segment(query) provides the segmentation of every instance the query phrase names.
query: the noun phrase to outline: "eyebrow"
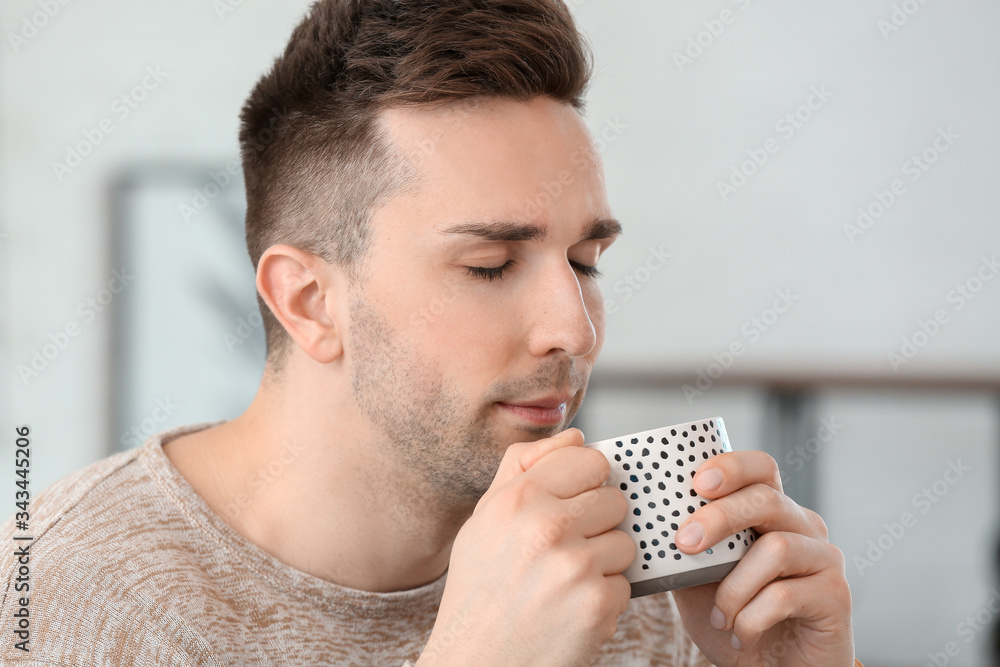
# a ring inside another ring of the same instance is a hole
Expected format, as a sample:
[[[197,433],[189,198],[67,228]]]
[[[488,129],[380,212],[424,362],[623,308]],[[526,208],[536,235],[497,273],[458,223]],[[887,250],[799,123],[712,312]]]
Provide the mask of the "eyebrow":
[[[519,241],[542,240],[547,236],[547,229],[542,226],[526,223],[520,223],[509,221],[493,221],[491,222],[475,222],[463,223],[441,230],[441,234],[450,235],[463,234],[477,236],[490,241]],[[580,241],[598,240],[612,238],[622,233],[622,226],[616,219],[595,219],[588,224],[585,229]]]

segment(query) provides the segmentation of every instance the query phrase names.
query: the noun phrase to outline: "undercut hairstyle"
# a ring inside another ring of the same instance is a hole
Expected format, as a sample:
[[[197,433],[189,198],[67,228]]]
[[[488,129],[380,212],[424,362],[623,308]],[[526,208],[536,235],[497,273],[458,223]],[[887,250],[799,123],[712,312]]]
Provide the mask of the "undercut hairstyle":
[[[242,108],[239,138],[247,198],[246,243],[255,271],[262,253],[273,244],[288,244],[342,267],[353,285],[362,280],[371,236],[370,220],[374,211],[389,200],[420,185],[414,162],[394,148],[379,117],[384,109],[496,97],[526,102],[543,95],[573,106],[582,116],[585,92],[594,66],[592,52],[562,0],[318,0],[295,29],[284,52],[257,83]],[[292,341],[258,293],[258,300],[267,342],[267,360],[272,372],[281,371]]]

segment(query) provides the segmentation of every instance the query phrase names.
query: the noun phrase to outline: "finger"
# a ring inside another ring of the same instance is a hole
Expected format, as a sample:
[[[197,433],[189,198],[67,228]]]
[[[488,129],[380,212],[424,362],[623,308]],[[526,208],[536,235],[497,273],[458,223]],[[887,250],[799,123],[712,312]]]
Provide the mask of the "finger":
[[[478,510],[498,489],[522,474],[536,463],[540,459],[549,453],[561,447],[580,445],[584,443],[584,435],[579,429],[569,428],[549,438],[545,438],[532,442],[511,444],[506,451],[490,486],[477,503],[474,512]]]
[[[805,508],[800,507],[790,498],[771,486],[763,484],[754,484],[712,501],[696,510],[680,527],[675,541],[684,553],[697,553],[715,545],[732,535],[751,527],[762,533],[777,531],[792,532],[819,539],[826,539],[818,532],[815,523],[807,517]]]
[[[557,497],[565,499],[575,497],[590,489],[601,486],[606,480],[610,472],[610,465],[605,455],[596,449],[580,446],[566,446],[556,448],[540,458],[521,476],[524,480],[532,482]]]
[[[621,574],[634,561],[637,548],[631,537],[621,530],[611,530],[586,540],[584,548],[593,560],[594,567],[601,573],[605,575]]]
[[[798,619],[810,629],[814,637],[811,641],[821,641],[824,635],[830,636],[829,642],[841,641],[837,638],[843,631],[843,619],[849,615],[850,597],[846,581],[843,577],[817,575],[807,577],[784,579],[771,582],[737,613],[733,627],[733,631],[744,650],[757,645],[768,631],[776,625],[790,619]],[[795,641],[795,638],[778,638],[773,641]]]
[[[527,445],[517,454],[517,459],[521,472],[528,471],[536,462],[556,449],[568,446],[582,446],[585,441],[584,434],[578,428],[569,428],[551,437],[530,443],[523,443]]]
[[[623,574],[617,573],[605,575],[606,584],[612,589],[612,599],[616,599],[620,601],[621,605],[617,610],[617,616],[621,616],[628,608],[631,597],[631,584]]]
[[[843,572],[844,555],[833,545],[794,533],[782,532],[771,532],[761,536],[753,545],[732,571],[720,582],[715,595],[715,606],[725,615],[726,623],[724,630],[732,630],[735,616],[770,583],[780,579],[808,577],[826,571],[837,573]]]
[[[754,484],[765,484],[772,487],[778,491],[783,492],[779,469],[774,459],[766,453],[761,451],[750,450],[746,451],[720,453],[702,464],[692,477],[696,491],[706,498],[718,498],[744,487]],[[717,473],[709,473],[712,469]]]
[[[625,517],[628,511],[628,503],[621,491],[611,486],[599,486],[584,492],[573,498],[560,501],[565,514],[576,519],[575,525],[582,536],[587,538],[602,534],[617,527]]]
[[[568,536],[573,538],[568,543],[578,544],[580,540],[602,535],[614,529],[623,520],[628,508],[627,502],[619,491],[613,487],[601,486],[589,490],[573,498],[563,500],[548,498],[533,532],[523,537],[527,548],[536,552],[544,551],[561,542]]]

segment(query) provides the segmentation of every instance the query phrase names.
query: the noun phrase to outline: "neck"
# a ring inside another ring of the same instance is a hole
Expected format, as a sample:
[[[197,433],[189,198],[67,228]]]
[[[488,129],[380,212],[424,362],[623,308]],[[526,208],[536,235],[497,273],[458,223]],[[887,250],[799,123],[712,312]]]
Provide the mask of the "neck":
[[[445,506],[427,483],[390,456],[391,450],[381,446],[365,420],[350,408],[352,400],[324,404],[323,396],[347,396],[347,393],[325,392],[290,391],[287,387],[311,385],[277,381],[265,382],[244,415],[213,428],[172,441],[164,450],[209,506],[245,538],[292,567],[342,586],[369,591],[397,591],[422,586],[441,576],[447,568],[454,537],[474,508]]]

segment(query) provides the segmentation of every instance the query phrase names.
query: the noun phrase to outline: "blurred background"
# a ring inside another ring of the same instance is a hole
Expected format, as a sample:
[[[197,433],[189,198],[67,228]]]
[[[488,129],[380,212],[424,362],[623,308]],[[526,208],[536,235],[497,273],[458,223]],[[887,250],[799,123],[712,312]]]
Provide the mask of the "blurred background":
[[[861,0],[803,5],[737,0],[683,3],[568,0],[597,57],[586,119],[601,147],[612,209],[627,231],[602,261],[608,312],[607,340],[577,424],[591,441],[697,418],[723,416],[735,449],[765,449],[779,462],[785,492],[822,515],[848,562],[858,656],[867,666],[997,665],[1000,577],[1000,218],[995,194],[1000,144],[1000,3],[981,1]],[[263,369],[263,337],[242,230],[244,205],[237,144],[238,111],[254,83],[281,50],[309,3],[214,0],[137,3],[120,0],[5,0],[0,9],[4,45],[0,51],[0,353],[5,368],[0,428],[29,423],[33,432],[32,490],[34,494],[66,474],[177,424],[236,417],[251,400]],[[0,460],[13,460],[13,437],[0,438]]]

